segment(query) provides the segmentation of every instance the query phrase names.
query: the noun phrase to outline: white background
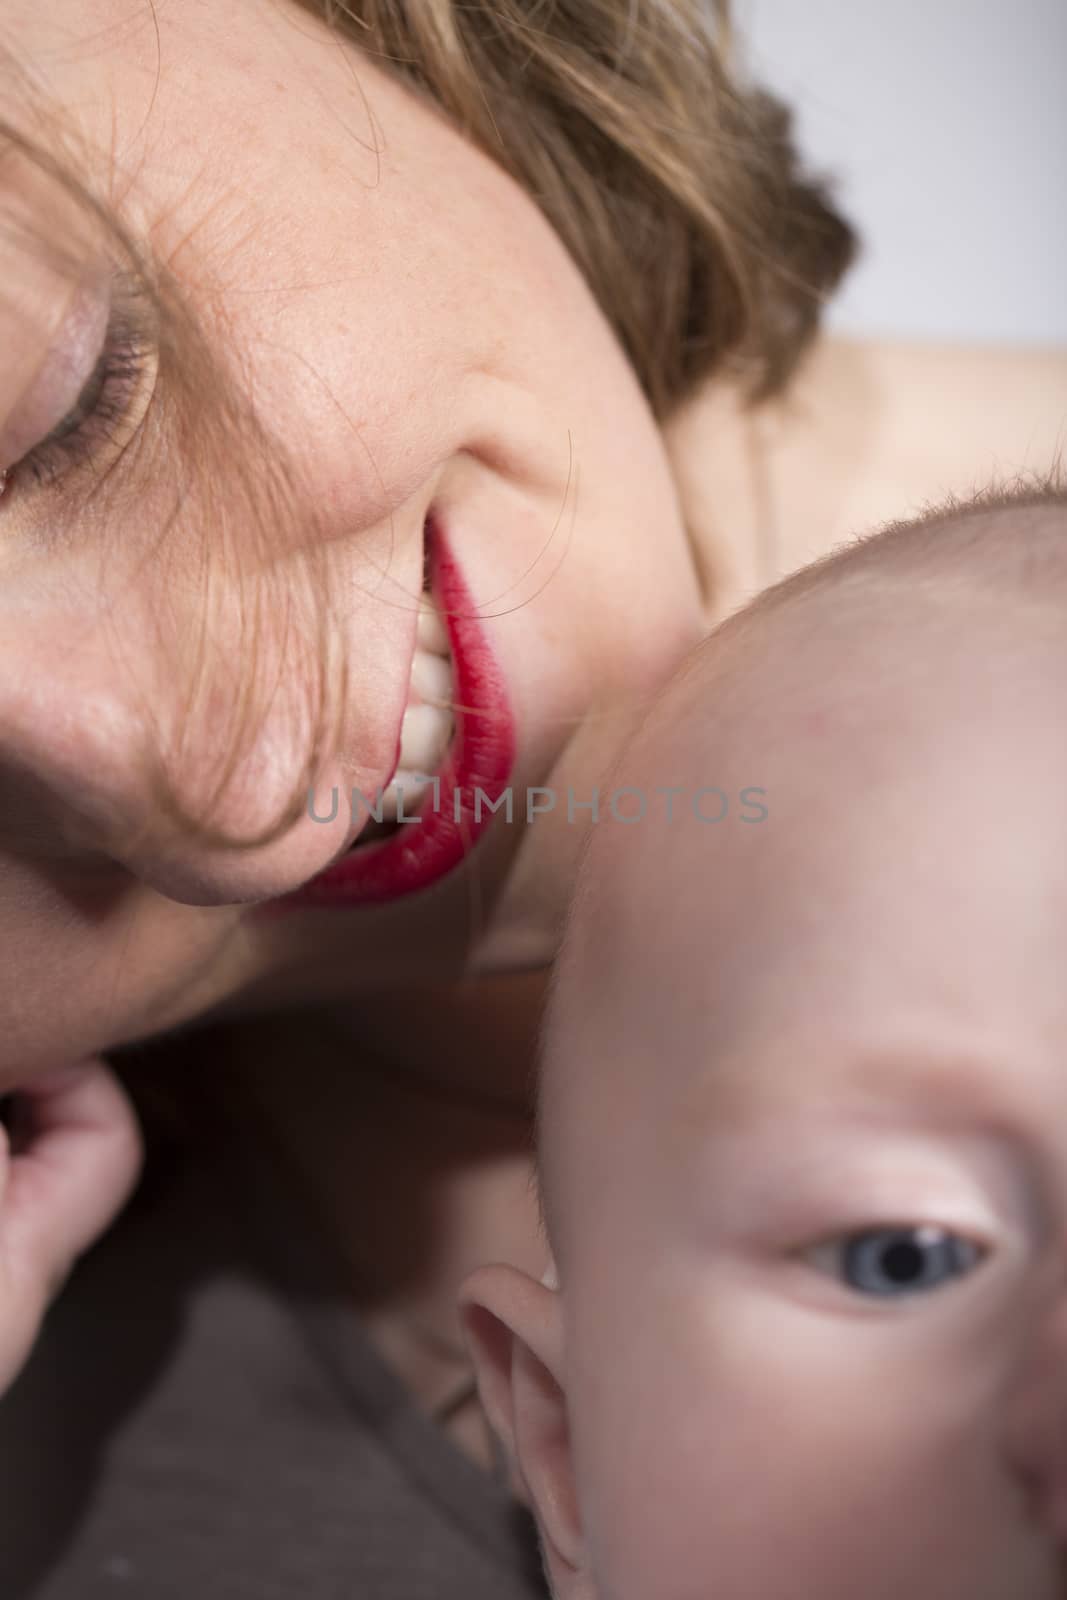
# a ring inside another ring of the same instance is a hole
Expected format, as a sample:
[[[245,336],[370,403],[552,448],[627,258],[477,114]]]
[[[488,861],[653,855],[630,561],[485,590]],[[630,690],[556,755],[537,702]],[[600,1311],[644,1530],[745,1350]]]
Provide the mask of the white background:
[[[840,177],[840,202],[864,237],[864,257],[831,305],[828,324],[842,332],[960,341],[1067,346],[1067,0],[735,0],[735,17],[746,40],[751,73],[796,107],[798,141],[816,169]]]

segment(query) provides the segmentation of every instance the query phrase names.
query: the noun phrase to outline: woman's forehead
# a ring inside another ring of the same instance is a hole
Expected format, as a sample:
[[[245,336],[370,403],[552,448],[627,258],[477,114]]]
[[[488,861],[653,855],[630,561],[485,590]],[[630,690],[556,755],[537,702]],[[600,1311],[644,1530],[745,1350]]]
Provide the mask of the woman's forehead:
[[[224,192],[247,207],[250,192],[242,183],[271,166],[279,212],[293,187],[313,169],[323,170],[339,142],[337,126],[323,110],[343,115],[361,103],[351,68],[351,51],[319,24],[287,5],[258,6],[247,0],[223,0],[211,5],[158,6],[143,0],[66,0],[61,8],[30,7],[19,1],[5,12],[3,38],[6,56],[0,70],[14,87],[4,111],[32,137],[47,136],[91,170],[85,174],[100,193],[101,179],[111,184],[111,204],[145,206],[155,196],[159,212],[144,219],[153,226],[164,224],[163,208],[179,207],[186,217],[217,203]],[[362,128],[348,127],[347,149],[354,158],[368,129],[365,109]],[[256,193],[261,209],[270,211],[271,188]]]

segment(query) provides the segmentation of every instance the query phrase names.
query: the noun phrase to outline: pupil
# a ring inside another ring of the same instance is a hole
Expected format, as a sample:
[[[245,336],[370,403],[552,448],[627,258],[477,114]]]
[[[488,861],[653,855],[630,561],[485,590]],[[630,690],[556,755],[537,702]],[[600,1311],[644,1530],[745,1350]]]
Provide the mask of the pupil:
[[[912,1282],[922,1272],[922,1259],[920,1250],[913,1243],[901,1241],[889,1246],[883,1254],[883,1269],[891,1281],[898,1284]]]

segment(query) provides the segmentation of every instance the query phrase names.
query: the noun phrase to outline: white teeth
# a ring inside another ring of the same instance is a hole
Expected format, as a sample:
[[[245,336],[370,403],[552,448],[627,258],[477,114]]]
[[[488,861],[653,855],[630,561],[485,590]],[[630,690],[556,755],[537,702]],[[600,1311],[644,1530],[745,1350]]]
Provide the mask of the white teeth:
[[[404,711],[402,722],[399,767],[432,774],[440,763],[447,749],[452,730],[452,719],[449,711],[425,704],[410,704]]]
[[[435,656],[448,657],[450,653],[447,629],[435,604],[430,596],[425,592],[421,594],[417,622],[417,643],[419,649]]]
[[[409,819],[417,813],[420,799],[431,787],[431,783],[416,781],[424,775],[399,768],[390,784],[382,792],[381,801],[382,821],[396,822],[402,790],[404,815]]]
[[[414,652],[410,679],[411,688],[420,701],[446,706],[452,697],[453,684],[451,663],[449,659],[429,653],[420,648]]]
[[[381,823],[371,818],[359,842],[369,843],[394,830],[382,824],[396,824],[402,799],[404,817],[409,820],[417,814],[421,803],[434,786],[430,775],[438,773],[453,736],[455,725],[450,703],[453,695],[453,670],[447,630],[431,597],[425,591],[420,598],[416,645],[412,660],[408,703],[403,714],[398,767],[390,784],[381,792]]]

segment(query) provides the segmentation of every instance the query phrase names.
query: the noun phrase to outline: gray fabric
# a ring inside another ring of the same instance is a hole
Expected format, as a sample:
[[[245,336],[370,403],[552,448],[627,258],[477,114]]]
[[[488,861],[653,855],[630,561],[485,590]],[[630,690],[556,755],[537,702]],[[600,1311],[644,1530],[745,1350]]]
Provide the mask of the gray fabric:
[[[422,1416],[377,1356],[338,1291],[318,1242],[292,1215],[268,1169],[209,1139],[151,1159],[142,1192],[114,1230],[81,1264],[52,1313],[30,1366],[0,1406],[0,1598],[12,1600],[318,1600],[544,1600],[546,1593],[529,1516]]]

